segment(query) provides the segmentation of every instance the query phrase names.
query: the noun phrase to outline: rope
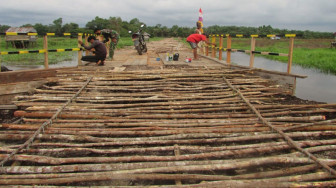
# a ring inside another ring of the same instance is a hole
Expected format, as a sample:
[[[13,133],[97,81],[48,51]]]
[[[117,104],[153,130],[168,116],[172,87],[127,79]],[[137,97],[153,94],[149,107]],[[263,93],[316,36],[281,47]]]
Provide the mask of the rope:
[[[254,112],[263,123],[265,125],[266,125],[272,129],[272,131],[274,131],[281,135],[286,141],[288,144],[289,145],[293,147],[297,150],[304,154],[309,158],[311,159],[324,168],[328,171],[333,175],[336,176],[336,171],[327,165],[323,162],[319,160],[319,159],[309,152],[300,147],[296,142],[287,135],[280,129],[274,126],[264,118],[263,117],[257,109],[245,98],[241,92],[237,89],[224,77],[223,78],[224,80],[231,89],[238,93],[238,94],[241,98],[250,108],[250,109],[254,111]]]
[[[23,144],[17,149],[15,150],[4,159],[0,162],[0,165],[3,167],[5,163],[9,161],[13,156],[17,154],[24,149],[28,149],[37,137],[39,134],[43,133],[45,128],[50,125],[52,125],[53,120],[57,119],[58,115],[80,94],[89,83],[92,79],[94,77],[90,77],[80,90],[71,98],[59,109],[58,110],[48,121],[44,122],[34,134]]]

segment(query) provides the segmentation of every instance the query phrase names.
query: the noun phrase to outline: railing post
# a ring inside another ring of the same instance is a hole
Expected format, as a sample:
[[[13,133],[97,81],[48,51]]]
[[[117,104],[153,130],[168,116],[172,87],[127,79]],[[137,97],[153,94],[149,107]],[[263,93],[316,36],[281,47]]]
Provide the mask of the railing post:
[[[288,58],[288,62],[287,73],[290,74],[291,72],[292,63],[293,59],[294,43],[294,37],[290,37],[289,51]]]
[[[223,51],[222,53],[223,45],[223,35],[220,35],[219,42],[219,60],[222,60],[222,57],[223,53],[222,55]]]
[[[231,49],[232,39],[230,35],[227,35],[227,60],[226,60],[229,65],[231,62]]]
[[[80,49],[78,52],[78,66],[82,66],[82,61],[81,60],[82,56],[82,52]],[[78,41],[81,41],[82,43],[82,34],[79,33],[78,36]],[[78,48],[81,48],[81,46],[78,42]]]
[[[44,65],[45,69],[48,69],[49,68],[48,61],[48,38],[47,33],[45,36],[44,34],[43,41],[43,47],[45,51],[44,54]]]
[[[253,36],[252,35],[251,41],[251,45],[250,60],[250,68],[253,68],[254,66],[254,60],[255,56],[253,52],[254,51],[255,51],[256,42],[256,38]]]
[[[212,57],[215,58],[216,56],[216,49],[214,45],[213,45],[212,46]],[[216,35],[213,35],[212,38],[212,44],[213,44],[216,42]]]

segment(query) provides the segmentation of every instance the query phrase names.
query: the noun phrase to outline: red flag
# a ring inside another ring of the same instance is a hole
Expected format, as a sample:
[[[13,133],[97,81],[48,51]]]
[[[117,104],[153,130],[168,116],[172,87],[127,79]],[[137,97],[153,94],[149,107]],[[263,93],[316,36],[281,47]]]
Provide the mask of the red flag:
[[[201,8],[199,10],[199,21],[202,22],[203,22],[203,12]]]

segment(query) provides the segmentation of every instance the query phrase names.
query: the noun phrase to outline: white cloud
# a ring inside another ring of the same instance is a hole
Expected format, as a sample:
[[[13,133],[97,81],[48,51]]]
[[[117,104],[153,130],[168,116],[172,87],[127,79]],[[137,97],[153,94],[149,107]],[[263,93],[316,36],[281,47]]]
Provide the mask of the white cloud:
[[[270,25],[276,28],[303,29],[322,31],[336,31],[336,1],[332,0],[252,0],[205,0],[143,0],[139,1],[131,0],[57,0],[50,1],[40,0],[0,0],[1,5],[0,8],[1,15],[0,20],[0,24],[15,26],[19,26],[28,23],[34,24],[36,23],[51,24],[53,20],[62,17],[64,23],[74,22],[83,26],[97,16],[104,18],[115,17],[120,17],[124,20],[129,20],[133,18],[137,18],[149,25],[153,25],[160,24],[168,26],[176,25],[185,26],[194,26],[198,18],[198,10],[201,6],[204,12],[204,21],[206,26],[215,25],[257,26],[264,25]]]

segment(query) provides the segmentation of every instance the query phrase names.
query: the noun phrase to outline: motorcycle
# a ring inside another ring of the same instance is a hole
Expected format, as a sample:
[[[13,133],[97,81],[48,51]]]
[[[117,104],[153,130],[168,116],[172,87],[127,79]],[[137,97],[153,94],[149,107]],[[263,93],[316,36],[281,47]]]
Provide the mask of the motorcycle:
[[[147,48],[142,29],[144,26],[145,25],[141,25],[141,27],[138,31],[138,32],[132,34],[132,40],[134,43],[135,48],[137,51],[139,55],[143,55],[142,54],[147,52]],[[133,31],[129,31],[130,35],[132,32]]]

